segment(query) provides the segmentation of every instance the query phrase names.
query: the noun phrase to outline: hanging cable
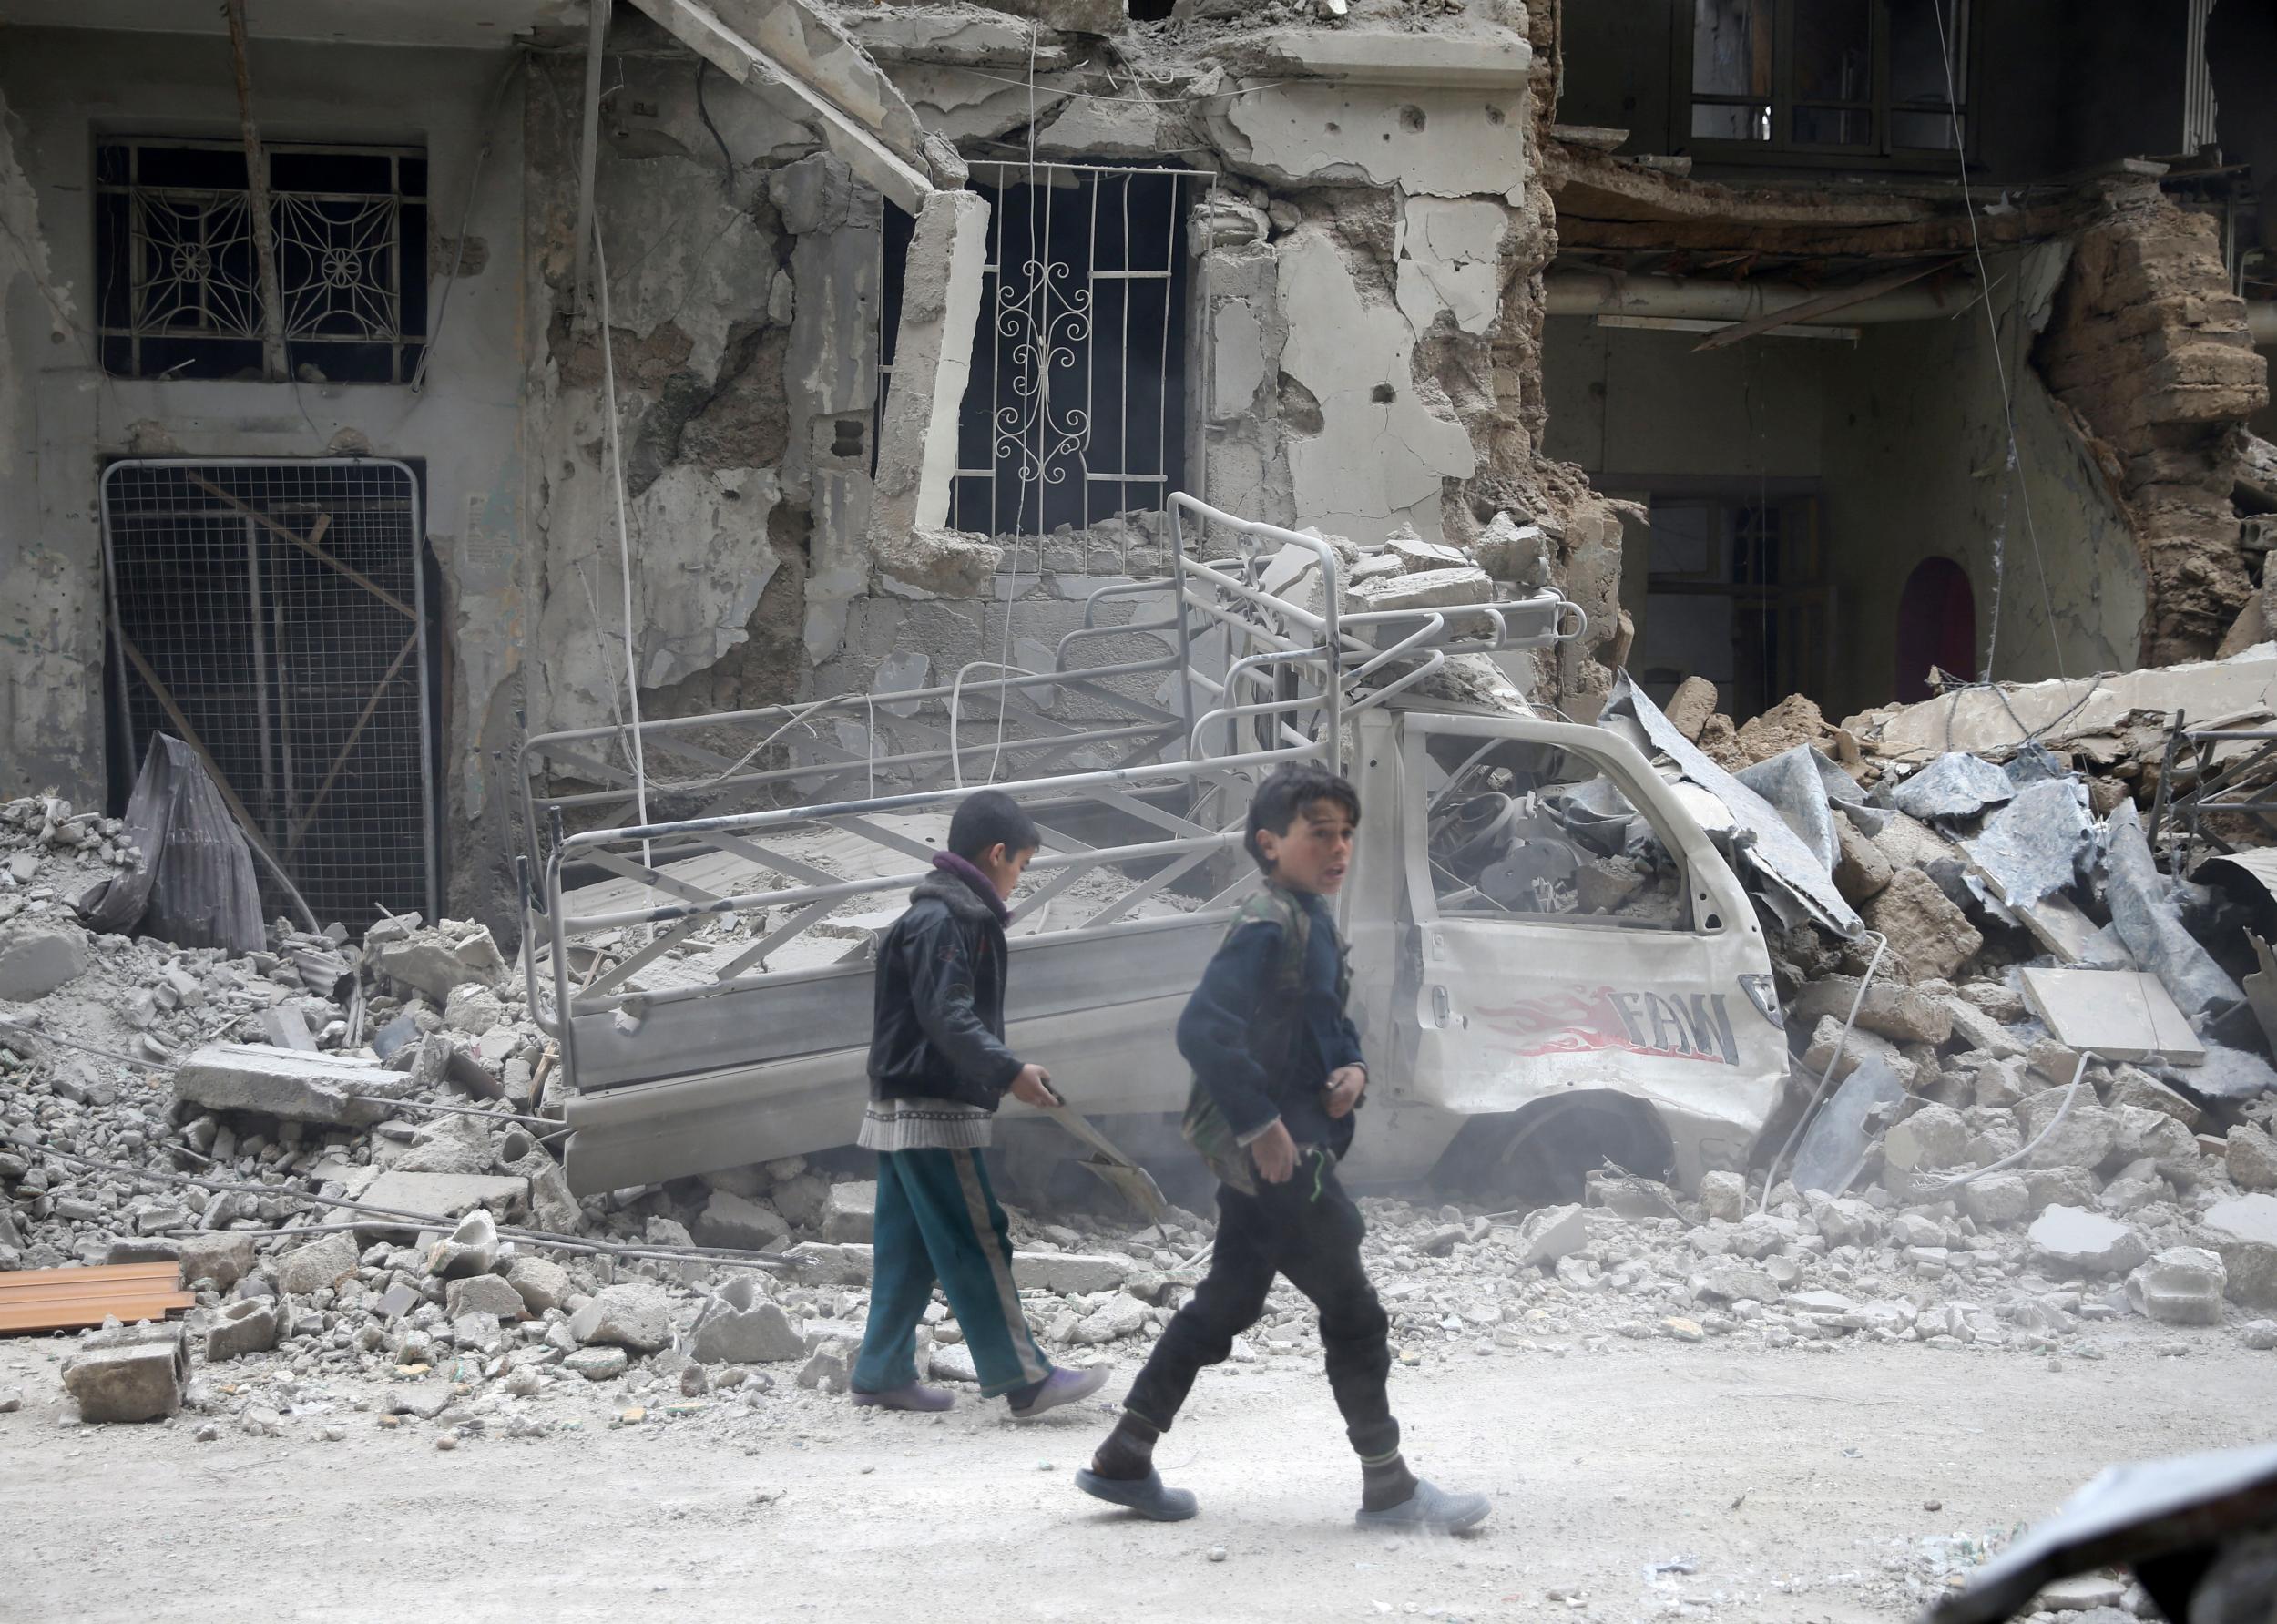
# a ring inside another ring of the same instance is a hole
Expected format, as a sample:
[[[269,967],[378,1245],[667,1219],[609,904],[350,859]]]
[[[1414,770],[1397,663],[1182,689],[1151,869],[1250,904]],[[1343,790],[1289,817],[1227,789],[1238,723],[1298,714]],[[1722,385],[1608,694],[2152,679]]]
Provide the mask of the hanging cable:
[[[624,652],[630,729],[630,754],[634,771],[638,821],[644,826],[649,822],[635,638],[633,591],[626,491],[614,371],[608,274],[597,210],[593,225],[597,282],[600,309],[600,336],[604,363],[604,403],[620,563]],[[644,867],[648,863],[648,846],[644,841]]]

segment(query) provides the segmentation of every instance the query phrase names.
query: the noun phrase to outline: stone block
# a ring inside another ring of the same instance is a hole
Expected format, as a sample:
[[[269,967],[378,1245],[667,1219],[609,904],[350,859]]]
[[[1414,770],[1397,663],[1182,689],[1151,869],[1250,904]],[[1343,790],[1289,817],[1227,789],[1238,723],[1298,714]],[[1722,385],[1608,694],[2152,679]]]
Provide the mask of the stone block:
[[[790,1224],[771,1208],[741,1195],[716,1188],[699,1215],[693,1231],[696,1241],[708,1247],[759,1251],[789,1239]],[[867,1233],[848,1239],[868,1240]]]
[[[595,1382],[608,1381],[623,1374],[628,1365],[628,1355],[622,1347],[605,1346],[585,1348],[566,1356],[562,1362],[564,1369]]]
[[[504,977],[506,965],[486,926],[462,925],[454,936],[446,930],[459,922],[444,922],[444,928],[416,932],[407,940],[383,945],[374,955],[378,970],[393,981],[424,994],[439,1006],[446,1005],[454,988],[470,982],[491,987]]]
[[[2129,1225],[2078,1207],[2057,1205],[2048,1207],[2033,1223],[2027,1234],[2036,1252],[2057,1267],[2096,1274],[2125,1273],[2144,1262],[2150,1254],[2139,1235]]]
[[[756,1282],[746,1272],[730,1277],[701,1311],[694,1325],[690,1352],[698,1363],[739,1364],[787,1362],[806,1356],[806,1339],[781,1307],[761,1294]]]
[[[872,557],[884,590],[933,598],[968,598],[978,597],[993,583],[1002,560],[1002,548],[983,536],[926,526],[890,536],[873,533]]]
[[[2109,1159],[2118,1144],[2119,1125],[2116,1113],[2097,1104],[2091,1091],[2083,1084],[2068,1112],[2027,1159],[2028,1165],[2038,1169],[2069,1167],[2094,1169]],[[2053,1126],[2068,1089],[2049,1088],[2025,1099],[2016,1109],[2026,1142],[2029,1143]]]
[[[1838,812],[1833,819],[1839,846],[1833,877],[1837,891],[1854,905],[1860,905],[1886,888],[1894,871],[1886,855],[1847,818]],[[1710,710],[1714,697],[1713,685],[1707,686]],[[1688,683],[1705,679],[1687,679]]]
[[[2125,1284],[2129,1302],[2138,1312],[2161,1323],[2217,1325],[2222,1323],[2227,1272],[2221,1255],[2201,1247],[2184,1246],[2165,1249],[2129,1273]]]
[[[2025,1054],[2024,1047],[2010,1036],[2004,1026],[1970,1001],[1951,994],[1939,999],[1950,1019],[1952,1036],[1963,1043],[1970,1053],[1996,1059],[2010,1058]]]
[[[371,1128],[389,1116],[390,1100],[410,1091],[412,1079],[372,1062],[328,1053],[309,1053],[259,1045],[215,1044],[196,1050],[175,1073],[172,1098],[180,1115],[200,1110],[257,1113],[295,1121],[356,1128]]]
[[[1944,1044],[1953,1033],[1953,1016],[1945,1001],[1928,995],[1905,983],[1878,975],[1858,1005],[1856,1026],[1898,1042]],[[1860,978],[1836,975],[1809,984],[1801,989],[1790,1006],[1788,1016],[1814,1022],[1832,1017],[1838,1025],[1846,1018],[1858,992]]]
[[[446,1312],[455,1322],[465,1314],[488,1313],[502,1322],[519,1321],[524,1315],[526,1304],[521,1293],[508,1279],[494,1273],[484,1273],[451,1280],[446,1286]]]
[[[174,1243],[184,1283],[209,1278],[218,1290],[226,1292],[254,1267],[255,1256],[254,1238],[250,1235],[209,1231],[200,1231],[179,1237]]]
[[[1953,978],[1983,947],[1983,938],[1963,913],[1925,873],[1911,867],[1895,867],[1887,884],[1863,910],[1867,926],[1886,935],[1896,975],[1902,979]]]
[[[1747,1201],[1747,1187],[1743,1175],[1730,1171],[1710,1171],[1702,1175],[1700,1187],[1700,1200],[1709,1219],[1735,1222],[1745,1215]]]
[[[2030,1210],[2037,1213],[2055,1206],[2086,1207],[2096,1201],[2099,1187],[2094,1176],[2085,1169],[2075,1167],[2047,1168],[2027,1168],[2022,1173]]]
[[[830,1187],[822,1224],[823,1238],[835,1242],[869,1242],[872,1239],[878,1187],[874,1181],[836,1183]]]
[[[345,1232],[322,1236],[290,1252],[276,1262],[273,1272],[280,1292],[291,1295],[306,1295],[334,1286],[355,1272],[361,1261],[354,1239]]]
[[[2007,1226],[2022,1221],[2030,1212],[2029,1190],[2024,1178],[2013,1172],[1992,1173],[1962,1187],[1957,1193],[1961,1210],[1978,1224],[1986,1226]]]
[[[178,1323],[148,1323],[92,1332],[80,1343],[80,1352],[64,1363],[62,1374],[66,1389],[77,1404],[82,1421],[92,1423],[128,1423],[164,1418],[179,1412],[188,1374],[188,1354],[184,1327]]]
[[[2196,1131],[2204,1115],[2194,1103],[2139,1067],[2123,1064],[2115,1067],[2105,1102],[2114,1108],[2131,1106],[2160,1110]]]
[[[2240,1124],[2231,1129],[2226,1139],[2226,1163],[2231,1179],[2241,1191],[2261,1191],[2277,1190],[2277,1139],[2251,1124]]]
[[[1117,1254],[1021,1252],[1016,1253],[1013,1272],[1023,1286],[1046,1289],[1064,1296],[1080,1296],[1098,1292],[1120,1290],[1140,1271],[1134,1260]]]
[[[516,1256],[505,1275],[505,1282],[516,1291],[527,1315],[538,1316],[564,1304],[574,1288],[568,1272],[548,1260],[526,1253]]]
[[[1932,1171],[1962,1166],[1966,1162],[1971,1133],[1960,1113],[1946,1106],[1932,1104],[1925,1107],[1890,1128],[1883,1141],[1886,1165],[1904,1172]]]
[[[788,1222],[799,1229],[812,1229],[818,1227],[827,1210],[830,1187],[823,1180],[810,1173],[802,1174],[777,1183],[771,1197],[775,1208]]]
[[[1473,565],[1428,569],[1359,582],[1351,593],[1363,612],[1417,611],[1491,602],[1495,596],[1494,581],[1484,569]]]
[[[1070,1340],[1079,1345],[1101,1345],[1136,1333],[1146,1323],[1148,1305],[1128,1292],[1118,1292],[1108,1302],[1084,1317],[1078,1323]]]
[[[74,925],[17,924],[0,935],[0,1001],[36,1001],[85,972],[88,963],[88,935]]]
[[[669,1302],[654,1287],[628,1283],[608,1287],[587,1302],[569,1321],[569,1332],[582,1343],[616,1345],[644,1353],[662,1350],[672,1340]]]
[[[207,1332],[203,1356],[208,1364],[222,1363],[243,1355],[273,1350],[279,1339],[278,1313],[272,1302],[259,1300],[238,1300],[224,1305],[219,1317]]]
[[[1519,1227],[1518,1249],[1520,1266],[1537,1266],[1556,1261],[1588,1245],[1590,1237],[1584,1208],[1577,1203],[1538,1210],[1526,1216]]]
[[[2202,1216],[2195,1239],[2220,1255],[2228,1273],[2227,1290],[2230,1300],[2248,1308],[2277,1309],[2277,1196],[2257,1193],[2214,1204]]]

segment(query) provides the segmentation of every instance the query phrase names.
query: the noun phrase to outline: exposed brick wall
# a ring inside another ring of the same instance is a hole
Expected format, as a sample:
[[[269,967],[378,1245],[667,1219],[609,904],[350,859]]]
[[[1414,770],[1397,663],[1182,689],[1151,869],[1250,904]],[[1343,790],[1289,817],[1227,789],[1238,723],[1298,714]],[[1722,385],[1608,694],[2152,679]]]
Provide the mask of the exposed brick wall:
[[[2140,647],[2145,663],[2163,664],[2211,655],[2251,592],[2230,499],[2239,450],[2238,425],[2269,401],[2265,363],[2251,347],[2244,303],[2229,288],[2213,221],[2151,193],[2122,201],[2112,216],[2084,231],[2034,360],[2053,393],[2082,420],[2129,516],[2145,564],[2150,599]]]

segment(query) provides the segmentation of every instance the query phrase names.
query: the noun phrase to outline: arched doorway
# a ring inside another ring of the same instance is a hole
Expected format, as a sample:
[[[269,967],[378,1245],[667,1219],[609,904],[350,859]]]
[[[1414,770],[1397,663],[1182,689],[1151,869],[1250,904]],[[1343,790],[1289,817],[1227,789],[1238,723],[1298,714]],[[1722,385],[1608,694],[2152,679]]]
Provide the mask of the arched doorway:
[[[1957,676],[1974,678],[1977,655],[1973,588],[1966,572],[1955,560],[1932,556],[1916,566],[1905,582],[1898,609],[1894,698],[1900,702],[1914,702],[1932,697],[1927,679],[1932,665]]]

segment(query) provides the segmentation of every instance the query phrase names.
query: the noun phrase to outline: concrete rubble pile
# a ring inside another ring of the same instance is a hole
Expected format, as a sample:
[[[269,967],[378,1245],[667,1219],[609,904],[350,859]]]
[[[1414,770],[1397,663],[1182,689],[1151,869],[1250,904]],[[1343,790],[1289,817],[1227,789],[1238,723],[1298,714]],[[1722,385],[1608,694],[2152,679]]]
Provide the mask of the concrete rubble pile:
[[[1708,1174],[1699,1210],[1665,1199],[1617,1231],[1603,1216],[1558,1276],[1584,1302],[1643,1301],[1612,1327],[1631,1335],[1748,1332],[1779,1343],[1858,1333],[2003,1346],[2056,1347],[2095,1320],[2228,1327],[2253,1346],[2277,1345],[2277,1077],[2252,968],[2277,902],[2228,860],[2202,863],[2190,881],[2164,874],[2146,836],[2173,710],[2267,723],[2277,649],[2267,645],[2223,661],[1997,691],[1978,688],[1832,724],[1799,695],[1735,730],[1714,712],[1712,687],[1687,683],[1662,711],[1618,690],[1604,724],[1628,730],[1666,771],[1720,795],[1734,814],[1725,841],[1759,902],[1792,1054],[1788,1089],[1749,1171]],[[1758,837],[1767,817],[1793,839],[1778,850]],[[2222,832],[2249,847],[2270,838],[2239,827]],[[1593,1317],[1558,1312],[1576,1330]]]

